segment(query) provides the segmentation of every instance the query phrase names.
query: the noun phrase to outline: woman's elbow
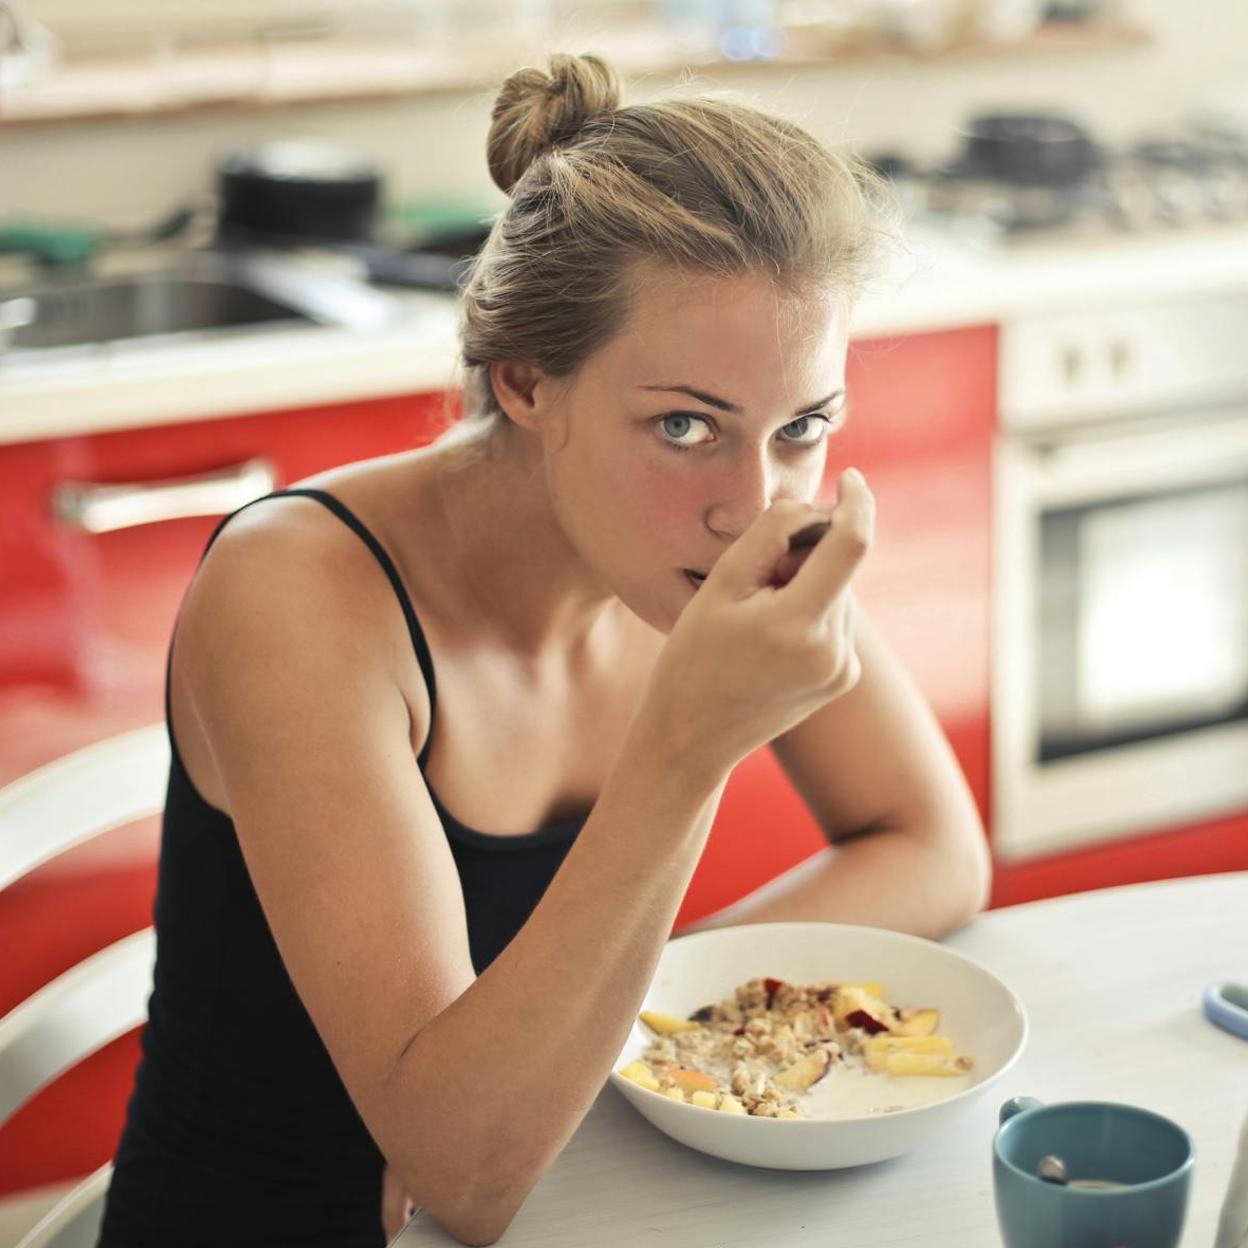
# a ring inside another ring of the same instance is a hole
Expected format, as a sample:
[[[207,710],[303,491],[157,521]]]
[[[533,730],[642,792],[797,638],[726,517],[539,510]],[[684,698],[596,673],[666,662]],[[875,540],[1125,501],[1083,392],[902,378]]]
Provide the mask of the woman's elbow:
[[[952,891],[957,900],[953,930],[966,925],[990,906],[993,876],[992,860],[986,836],[981,825],[977,822],[960,834],[959,841],[957,884]]]
[[[507,1230],[537,1179],[526,1177],[522,1182],[506,1187],[494,1186],[488,1191],[479,1189],[473,1198],[459,1200],[453,1208],[429,1211],[436,1221],[458,1242],[471,1248],[484,1248],[497,1242]]]
[[[454,1230],[450,1232],[457,1242],[470,1248],[487,1248],[497,1242],[507,1228],[503,1228],[497,1231],[492,1230],[483,1232]]]
[[[479,1209],[464,1217],[446,1218],[434,1218],[457,1242],[471,1248],[487,1248],[497,1242],[509,1227],[515,1212],[502,1217],[492,1215],[486,1211]]]

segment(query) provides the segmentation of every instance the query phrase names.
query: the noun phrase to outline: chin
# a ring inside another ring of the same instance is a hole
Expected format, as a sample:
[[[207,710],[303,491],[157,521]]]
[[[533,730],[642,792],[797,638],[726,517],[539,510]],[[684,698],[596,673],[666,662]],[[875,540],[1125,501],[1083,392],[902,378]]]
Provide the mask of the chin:
[[[687,603],[680,603],[669,600],[665,601],[655,594],[639,592],[635,594],[620,593],[618,597],[625,607],[645,624],[666,636],[670,634]]]
[[[629,610],[647,625],[664,635],[669,635],[675,626],[680,614],[680,609],[664,608],[658,608],[651,604],[645,609],[640,609],[631,602],[624,601]]]

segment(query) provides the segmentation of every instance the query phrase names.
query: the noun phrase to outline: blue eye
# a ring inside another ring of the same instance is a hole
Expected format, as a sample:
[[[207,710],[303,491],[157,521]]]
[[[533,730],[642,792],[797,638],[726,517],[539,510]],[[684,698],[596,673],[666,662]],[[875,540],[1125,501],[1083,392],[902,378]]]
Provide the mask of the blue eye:
[[[831,427],[832,423],[828,416],[821,413],[815,413],[800,417],[784,426],[782,431],[786,436],[787,440],[799,445],[814,445],[819,443]],[[792,435],[796,429],[796,436]]]
[[[688,449],[699,444],[703,439],[696,441],[685,441],[689,434],[695,431],[695,425],[708,426],[708,422],[702,417],[689,413],[673,413],[661,417],[659,424],[671,445],[678,449]]]

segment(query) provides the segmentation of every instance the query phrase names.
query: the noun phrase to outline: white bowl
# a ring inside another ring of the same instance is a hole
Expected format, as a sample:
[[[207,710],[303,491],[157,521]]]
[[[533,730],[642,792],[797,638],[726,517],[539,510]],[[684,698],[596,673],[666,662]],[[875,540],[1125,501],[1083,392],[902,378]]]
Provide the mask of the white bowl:
[[[724,927],[677,937],[666,944],[642,1008],[686,1017],[700,1007],[731,997],[736,986],[754,977],[773,977],[796,983],[882,981],[888,1002],[903,1007],[936,1007],[940,1012],[939,1031],[974,1060],[967,1087],[959,1077],[956,1090],[945,1099],[892,1112],[837,1119],[775,1119],[727,1113],[678,1102],[618,1074],[619,1068],[640,1057],[654,1036],[641,1022],[636,1023],[609,1078],[646,1119],[672,1138],[699,1151],[744,1164],[775,1169],[818,1170],[860,1165],[901,1155],[941,1133],[1018,1059],[1027,1037],[1027,1021],[1021,1002],[1000,979],[971,959],[937,943],[882,929],[817,922],[790,922]]]

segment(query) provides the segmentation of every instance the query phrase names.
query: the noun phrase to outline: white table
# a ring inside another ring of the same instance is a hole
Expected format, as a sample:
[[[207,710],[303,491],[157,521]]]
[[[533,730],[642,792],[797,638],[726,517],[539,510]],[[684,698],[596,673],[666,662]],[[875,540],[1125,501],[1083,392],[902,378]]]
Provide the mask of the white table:
[[[1133,1102],[1172,1117],[1193,1136],[1198,1154],[1182,1248],[1211,1248],[1248,1098],[1248,1042],[1215,1027],[1200,1013],[1200,993],[1214,979],[1248,979],[1248,872],[1109,889],[989,912],[944,942],[994,970],[1021,996],[1032,1030],[1019,1064],[963,1114],[955,1131],[906,1157],[848,1171],[772,1172],[723,1162],[679,1145],[649,1125],[609,1084],[499,1242],[511,1248],[623,1248],[671,1244],[684,1248],[730,1248],[922,1245],[927,1248],[996,1248],[1000,1244],[992,1201],[990,1147],[1000,1103],[1017,1094],[1047,1100],[1100,1099]],[[394,1242],[395,1248],[456,1243],[431,1219],[419,1212]]]

